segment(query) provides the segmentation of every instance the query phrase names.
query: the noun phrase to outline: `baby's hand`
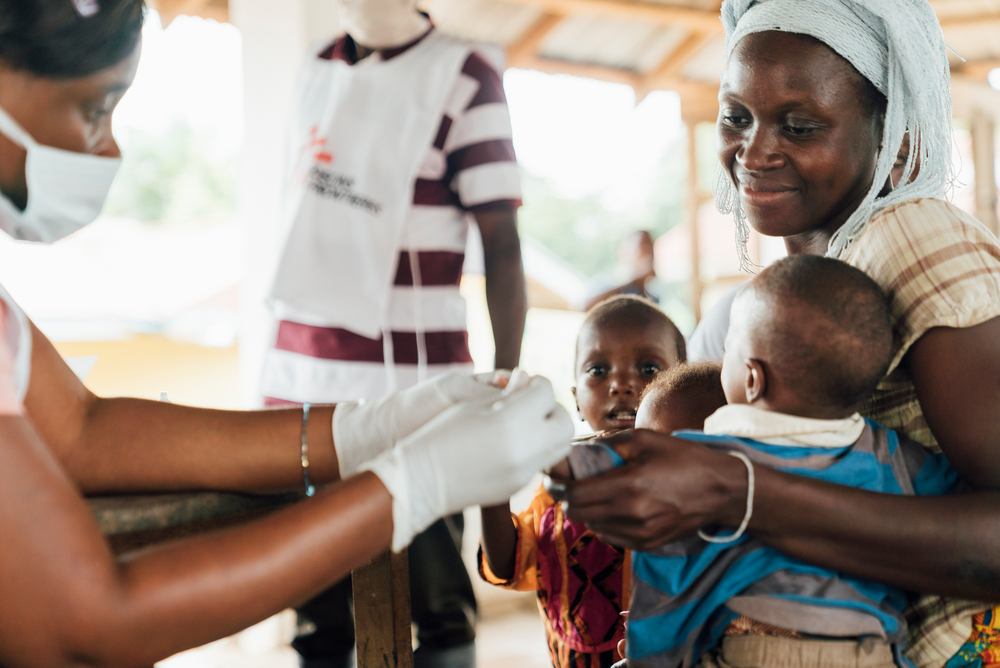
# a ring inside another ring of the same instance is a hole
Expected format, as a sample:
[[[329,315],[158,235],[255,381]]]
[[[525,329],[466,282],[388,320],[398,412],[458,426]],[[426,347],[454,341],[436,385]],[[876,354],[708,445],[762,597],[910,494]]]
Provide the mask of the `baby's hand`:
[[[573,476],[571,466],[569,460],[569,456],[551,467],[548,471],[548,474],[551,478],[560,482],[566,481],[574,479]]]

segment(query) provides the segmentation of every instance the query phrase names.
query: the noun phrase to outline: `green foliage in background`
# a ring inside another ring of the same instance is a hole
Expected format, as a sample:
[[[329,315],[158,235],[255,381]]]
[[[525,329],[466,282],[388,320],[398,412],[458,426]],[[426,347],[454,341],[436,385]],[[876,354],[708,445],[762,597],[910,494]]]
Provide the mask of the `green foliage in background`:
[[[661,163],[656,181],[659,185],[647,198],[620,212],[609,211],[595,194],[579,199],[568,199],[558,196],[544,179],[523,172],[524,206],[519,213],[519,225],[522,232],[535,238],[572,266],[589,277],[614,270],[618,243],[632,230],[648,229],[656,239],[683,221],[687,171],[685,141],[682,137],[665,156]]]
[[[153,222],[173,222],[235,215],[237,184],[235,159],[216,156],[209,150],[211,137],[202,136],[186,123],[174,123],[166,133],[151,133],[132,129],[123,136],[123,163],[109,197],[105,210],[106,214]]]

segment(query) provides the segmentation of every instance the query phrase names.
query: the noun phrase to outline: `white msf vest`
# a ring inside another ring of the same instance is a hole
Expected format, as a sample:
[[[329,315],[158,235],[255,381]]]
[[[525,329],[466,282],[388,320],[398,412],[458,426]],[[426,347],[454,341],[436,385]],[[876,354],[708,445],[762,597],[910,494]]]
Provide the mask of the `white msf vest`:
[[[471,46],[434,30],[405,52],[385,62],[372,55],[353,66],[338,60],[309,59],[299,83],[292,137],[295,143],[283,215],[286,239],[269,300],[278,312],[309,314],[309,324],[348,329],[369,338],[377,338],[384,329],[391,291],[418,169],[438,129],[446,102],[470,52]]]

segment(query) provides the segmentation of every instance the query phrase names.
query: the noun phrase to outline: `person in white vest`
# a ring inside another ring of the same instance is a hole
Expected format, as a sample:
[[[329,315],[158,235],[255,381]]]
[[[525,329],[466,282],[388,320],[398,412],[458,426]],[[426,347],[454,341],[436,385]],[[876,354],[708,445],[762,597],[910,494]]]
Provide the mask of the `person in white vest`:
[[[464,300],[459,291],[470,223],[474,221],[482,239],[487,297],[496,344],[496,368],[513,368],[518,362],[526,310],[526,296],[516,217],[521,191],[501,77],[503,55],[498,46],[470,44],[439,32],[411,0],[337,0],[343,35],[314,46],[303,65],[291,116],[289,166],[282,224],[285,237],[269,302],[278,321],[273,345],[266,358],[261,389],[268,406],[373,399],[446,371],[472,371]],[[410,546],[411,598],[418,634],[415,666],[475,666],[475,603],[471,582],[460,556],[461,515],[434,524]],[[349,580],[300,608],[300,634],[294,643],[306,668],[349,666],[354,640]]]
[[[470,505],[499,502],[568,453],[573,421],[555,401],[548,381],[516,373],[505,391],[469,375],[449,373],[380,400],[248,412],[206,410],[158,401],[100,398],[87,390],[5,290],[0,289],[0,620],[0,665],[12,668],[80,666],[149,666],[178,652],[224,637],[318,594],[388,548],[399,551],[437,519]],[[100,212],[121,158],[110,128],[113,111],[136,75],[144,0],[0,0],[0,231],[18,239],[52,243],[92,222]],[[251,523],[114,558],[84,499],[84,495],[146,493],[199,489],[246,491],[297,488],[315,497]]]

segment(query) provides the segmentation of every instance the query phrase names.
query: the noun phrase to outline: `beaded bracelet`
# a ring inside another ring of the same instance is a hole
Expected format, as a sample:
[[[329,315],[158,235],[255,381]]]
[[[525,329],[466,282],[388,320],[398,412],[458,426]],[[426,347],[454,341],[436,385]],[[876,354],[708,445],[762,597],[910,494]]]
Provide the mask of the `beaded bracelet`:
[[[303,478],[306,496],[311,497],[315,494],[315,488],[311,483],[309,469],[310,465],[308,457],[307,430],[311,406],[309,402],[303,403],[303,412],[301,434],[300,444],[301,452],[301,464],[303,472]]]
[[[755,490],[755,484],[754,469],[752,463],[746,455],[740,452],[732,451],[727,451],[728,454],[741,460],[747,468],[748,474],[748,492],[745,515],[739,527],[733,534],[722,537],[709,536],[701,530],[697,532],[699,537],[704,540],[711,543],[721,544],[734,542],[742,536],[746,529],[752,516],[753,510],[753,502]]]

